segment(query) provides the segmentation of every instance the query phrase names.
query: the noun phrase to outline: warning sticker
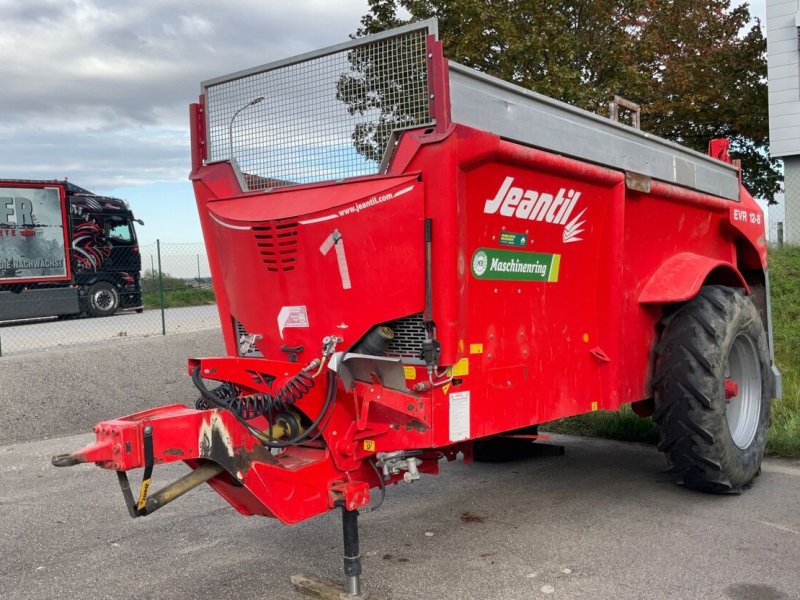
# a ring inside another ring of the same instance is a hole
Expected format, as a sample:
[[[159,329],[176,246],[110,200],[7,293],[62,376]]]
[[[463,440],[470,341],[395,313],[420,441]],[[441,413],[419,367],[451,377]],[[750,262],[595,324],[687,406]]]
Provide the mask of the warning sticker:
[[[449,438],[451,442],[455,442],[464,440],[470,438],[470,392],[468,391],[449,393]]]
[[[305,328],[309,327],[307,311],[306,306],[283,306],[280,311],[277,320],[281,338],[283,338],[283,330],[286,328]]]

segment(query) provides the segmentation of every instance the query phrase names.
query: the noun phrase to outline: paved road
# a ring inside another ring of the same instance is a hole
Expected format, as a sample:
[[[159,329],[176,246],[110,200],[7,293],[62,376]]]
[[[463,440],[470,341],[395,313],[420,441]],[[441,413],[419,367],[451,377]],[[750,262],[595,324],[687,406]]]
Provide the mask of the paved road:
[[[377,597],[398,600],[441,599],[641,599],[645,598],[763,600],[798,598],[800,587],[800,466],[769,461],[755,488],[740,496],[714,497],[684,491],[658,472],[662,463],[652,447],[566,438],[567,455],[503,465],[446,465],[441,475],[391,489],[383,509],[362,518],[365,583]],[[56,470],[48,465],[50,455],[86,444],[91,437],[82,435],[0,448],[0,505],[0,540],[5,551],[0,566],[0,587],[6,600],[66,598],[153,599],[211,598],[296,599],[288,575],[299,572],[337,579],[340,568],[339,526],[335,513],[289,528],[267,519],[242,517],[207,488],[196,491],[152,516],[134,521],[127,516],[113,473],[86,466]],[[156,469],[157,485],[183,473],[182,468]]]
[[[441,475],[390,489],[383,509],[361,518],[366,586],[385,600],[571,599],[677,599],[786,600],[800,597],[800,462],[768,461],[753,488],[740,496],[708,496],[681,489],[662,471],[663,461],[653,447],[565,437],[566,455],[499,465],[450,463],[443,466]],[[3,600],[56,599],[299,599],[288,583],[289,574],[300,572],[335,579],[340,578],[340,526],[335,513],[290,528],[262,518],[242,518],[208,488],[200,488],[148,518],[130,520],[112,473],[88,466],[57,470],[48,464],[51,454],[74,450],[92,439],[84,434],[96,420],[167,402],[190,401],[195,397],[183,367],[186,355],[219,353],[221,343],[214,331],[103,344],[85,351],[61,350],[4,358],[0,365],[0,386],[5,404],[0,453],[0,593]],[[155,470],[156,488],[184,472],[181,464]]]
[[[38,320],[15,325],[0,325],[0,340],[3,355],[80,344],[88,344],[129,337],[142,337],[162,334],[162,325],[161,312],[157,310],[147,310],[142,313],[122,312],[111,317],[67,320]],[[219,327],[219,316],[215,305],[165,309],[165,321],[167,333],[188,332]]]

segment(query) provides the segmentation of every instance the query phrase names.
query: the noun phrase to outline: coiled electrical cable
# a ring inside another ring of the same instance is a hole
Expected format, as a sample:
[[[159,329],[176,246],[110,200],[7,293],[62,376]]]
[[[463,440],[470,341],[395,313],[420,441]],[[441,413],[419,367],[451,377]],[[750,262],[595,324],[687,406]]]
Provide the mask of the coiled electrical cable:
[[[256,393],[245,396],[239,397],[231,384],[224,384],[210,391],[227,409],[245,419],[250,420],[259,416],[268,416],[275,412],[282,412],[286,410],[310,391],[314,385],[314,381],[311,376],[301,371],[280,388],[274,394],[266,393]],[[195,405],[200,410],[210,409],[212,406],[219,407],[219,403],[211,405],[203,395]]]
[[[237,394],[236,388],[231,383],[224,383],[208,391],[219,399],[222,402],[227,403],[231,400],[236,398]],[[206,410],[214,408],[218,405],[210,403],[202,394],[195,402],[195,408],[198,410]]]
[[[210,405],[218,409],[229,410],[242,425],[265,446],[271,448],[283,448],[307,441],[312,431],[318,428],[335,401],[336,393],[336,374],[330,370],[327,375],[327,384],[326,397],[320,412],[312,424],[302,433],[289,440],[283,441],[274,441],[268,435],[249,424],[243,416],[229,408],[230,398],[221,398],[214,392],[208,389],[202,379],[199,364],[192,372],[192,381],[202,396]],[[321,429],[312,440],[316,440],[321,433]]]

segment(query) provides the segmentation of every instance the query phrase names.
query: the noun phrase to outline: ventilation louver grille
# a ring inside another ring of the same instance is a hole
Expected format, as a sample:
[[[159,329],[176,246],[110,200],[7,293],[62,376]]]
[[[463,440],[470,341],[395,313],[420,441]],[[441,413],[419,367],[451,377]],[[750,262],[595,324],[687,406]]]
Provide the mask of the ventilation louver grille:
[[[407,363],[411,363],[422,364],[422,344],[425,339],[425,329],[422,312],[393,322],[390,325],[394,332],[394,339],[390,341],[387,350],[387,356],[401,358]]]
[[[273,225],[259,226],[253,228],[255,240],[262,260],[269,272],[286,272],[295,270],[297,262],[298,223],[285,223]]]

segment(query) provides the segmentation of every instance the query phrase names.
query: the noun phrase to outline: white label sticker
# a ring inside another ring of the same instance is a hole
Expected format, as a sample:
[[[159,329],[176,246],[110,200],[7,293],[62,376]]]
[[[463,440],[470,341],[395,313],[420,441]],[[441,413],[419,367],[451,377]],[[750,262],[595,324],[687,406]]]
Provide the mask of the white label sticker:
[[[309,327],[307,311],[306,306],[285,306],[281,308],[278,317],[278,325],[281,338],[283,338],[283,330],[286,328],[305,328]]]
[[[343,235],[335,228],[328,237],[324,241],[320,247],[320,250],[323,255],[327,255],[331,248],[335,248],[336,255],[343,289],[347,290],[352,288],[351,284],[347,262],[344,247]]]
[[[464,440],[470,438],[470,392],[468,391],[449,393],[449,438],[451,442],[455,442]]]

